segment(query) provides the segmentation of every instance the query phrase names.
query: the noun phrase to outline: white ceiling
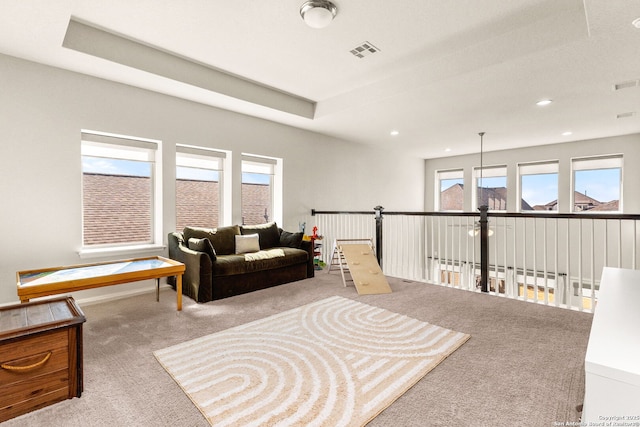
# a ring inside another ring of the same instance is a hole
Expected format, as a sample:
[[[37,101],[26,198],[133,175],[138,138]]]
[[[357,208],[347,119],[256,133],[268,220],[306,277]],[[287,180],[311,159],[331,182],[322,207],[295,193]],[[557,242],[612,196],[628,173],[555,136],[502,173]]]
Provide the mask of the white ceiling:
[[[234,0],[0,0],[0,52],[34,61],[160,92],[365,144],[407,151],[424,159],[479,152],[479,132],[484,131],[485,151],[635,133],[640,133],[640,86],[614,92],[613,84],[640,79],[640,31],[630,23],[640,16],[640,0],[629,0],[334,0],[339,14],[329,27],[319,30],[306,27],[298,12],[303,0],[240,1]],[[135,41],[133,48],[155,47],[148,56],[134,49],[129,57],[121,56],[122,45],[106,43],[81,32],[63,46],[71,19],[117,36],[115,43]],[[359,60],[349,50],[367,40],[381,51]],[[535,102],[546,97],[554,100],[548,107],[536,107]],[[296,113],[297,105],[310,107],[312,114]],[[635,111],[635,116],[618,119],[616,115]],[[399,130],[399,135],[391,137],[390,130]],[[219,74],[220,70],[236,77]],[[173,58],[178,62],[161,62]]]

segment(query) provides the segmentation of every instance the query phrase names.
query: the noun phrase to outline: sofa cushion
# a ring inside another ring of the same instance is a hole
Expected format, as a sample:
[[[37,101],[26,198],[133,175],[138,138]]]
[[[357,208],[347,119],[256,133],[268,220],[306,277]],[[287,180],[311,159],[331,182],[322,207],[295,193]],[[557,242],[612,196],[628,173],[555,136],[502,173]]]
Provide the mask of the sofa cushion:
[[[247,235],[235,235],[235,253],[240,254],[256,252],[260,251],[259,236],[258,234],[251,234]]]
[[[235,253],[235,240],[234,236],[240,234],[239,226],[233,225],[234,226],[220,227],[213,229],[198,227],[185,227],[183,231],[185,241],[187,241],[191,238],[207,238],[213,246],[217,255],[226,255]]]
[[[200,238],[202,239],[194,238],[190,238],[188,241],[187,247],[192,250],[207,253],[212,261],[216,261],[216,252],[208,238]]]
[[[213,265],[213,276],[224,276],[242,274],[252,272],[274,269],[293,265],[306,263],[308,259],[308,254],[305,250],[290,248],[280,248],[284,253],[285,256],[280,256],[262,259],[258,254],[253,261],[246,261],[244,254],[220,256],[218,256],[217,260]]]
[[[240,227],[241,234],[245,235],[252,234],[258,234],[259,236],[260,249],[267,249],[279,246],[280,242],[280,232],[275,222],[270,222],[270,223],[254,225],[245,225]]]
[[[296,248],[300,248],[301,243],[303,238],[303,233],[301,232],[292,233],[283,230],[280,235],[279,246],[286,247]]]
[[[245,261],[249,262],[280,257],[284,257],[285,255],[283,248],[271,248],[273,249],[262,250],[257,252],[251,253],[244,253]]]

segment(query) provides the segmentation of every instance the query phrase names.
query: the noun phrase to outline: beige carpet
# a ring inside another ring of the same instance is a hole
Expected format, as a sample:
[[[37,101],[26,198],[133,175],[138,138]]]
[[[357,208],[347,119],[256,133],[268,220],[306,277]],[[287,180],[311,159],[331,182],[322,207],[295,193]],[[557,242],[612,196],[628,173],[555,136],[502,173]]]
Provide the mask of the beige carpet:
[[[362,426],[375,417],[449,355],[467,341],[470,336],[342,297],[334,296],[268,317],[154,352],[155,357],[186,393],[212,425],[277,425]]]

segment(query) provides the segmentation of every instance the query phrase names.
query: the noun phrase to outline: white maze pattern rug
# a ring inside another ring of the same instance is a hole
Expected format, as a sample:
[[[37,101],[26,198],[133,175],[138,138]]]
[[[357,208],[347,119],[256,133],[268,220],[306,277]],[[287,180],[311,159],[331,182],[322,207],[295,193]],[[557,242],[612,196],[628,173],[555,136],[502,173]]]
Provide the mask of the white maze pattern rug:
[[[210,423],[217,426],[259,426],[268,425],[291,426],[360,426],[366,424],[399,397],[438,364],[470,338],[467,334],[456,332],[375,307],[340,297],[332,297],[243,325],[154,352],[157,359],[191,399]]]

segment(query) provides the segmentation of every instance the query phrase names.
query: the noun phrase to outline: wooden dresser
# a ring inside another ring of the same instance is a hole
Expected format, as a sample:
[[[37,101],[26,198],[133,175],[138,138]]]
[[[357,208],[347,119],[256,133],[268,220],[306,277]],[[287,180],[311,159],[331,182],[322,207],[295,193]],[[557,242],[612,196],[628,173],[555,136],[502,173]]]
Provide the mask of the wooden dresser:
[[[84,314],[71,297],[61,297],[53,299],[27,303],[0,308],[0,391],[0,422],[66,399],[80,396],[83,388],[82,325],[85,321]]]

